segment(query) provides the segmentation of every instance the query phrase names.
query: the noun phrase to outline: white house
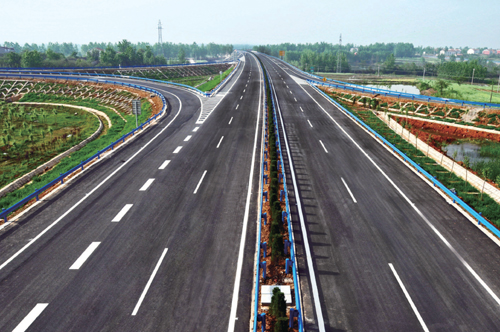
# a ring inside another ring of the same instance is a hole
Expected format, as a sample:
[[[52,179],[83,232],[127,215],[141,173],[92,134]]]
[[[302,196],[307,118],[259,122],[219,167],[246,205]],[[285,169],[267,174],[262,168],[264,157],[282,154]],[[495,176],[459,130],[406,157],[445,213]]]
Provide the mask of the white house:
[[[470,48],[467,52],[467,54],[472,55],[481,53],[479,51],[479,49]]]
[[[0,55],[2,55],[8,53],[14,52],[15,50],[14,48],[2,47],[0,47]]]

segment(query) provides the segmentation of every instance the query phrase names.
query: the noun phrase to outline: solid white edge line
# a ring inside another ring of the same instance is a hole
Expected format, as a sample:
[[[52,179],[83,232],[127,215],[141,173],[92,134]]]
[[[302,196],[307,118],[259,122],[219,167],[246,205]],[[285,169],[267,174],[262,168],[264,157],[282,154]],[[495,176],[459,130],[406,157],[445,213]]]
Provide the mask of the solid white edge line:
[[[313,126],[310,121],[311,120],[307,120],[311,128],[312,126],[313,128]]]
[[[197,132],[200,127],[196,127],[191,131],[196,132]]]
[[[222,136],[216,148],[218,149],[224,137],[225,136]]]
[[[392,271],[397,281],[410,305],[422,327],[424,331],[429,332],[429,330],[426,325],[421,316],[410,296],[404,285],[401,280],[397,272],[393,266],[392,263],[388,263],[390,268]]]
[[[326,153],[328,153],[328,152],[326,148],[321,140],[319,140],[319,141]]]
[[[132,208],[133,204],[126,204],[122,209],[112,220],[112,222],[117,222],[121,221],[121,220],[130,209]]]
[[[316,314],[318,322],[318,327],[320,332],[325,332],[325,327],[319,295],[318,287],[315,274],[314,273],[314,269],[309,241],[305,224],[300,197],[301,197],[298,188],[294,168],[293,161],[291,157],[290,150],[283,118],[281,112],[280,104],[271,78],[270,78],[272,90],[275,96],[276,105],[278,110],[284,138],[289,164],[297,204],[297,208],[302,231],[303,243],[307,259],[306,258],[309,273],[315,308],[316,308]]]
[[[233,118],[232,116],[228,124],[230,125],[233,119]]]
[[[187,138],[184,139],[185,142],[190,140],[192,136],[193,135],[189,135],[185,137]]]
[[[235,327],[239,290],[241,281],[241,277],[244,254],[244,246],[246,239],[247,229],[249,216],[250,202],[254,169],[255,163],[258,138],[258,132],[261,109],[262,89],[263,75],[259,68],[261,86],[259,94],[259,101],[258,114],[256,124],[253,153],[250,170],[247,196],[244,215],[242,229],[242,233],[240,241],[240,246],[238,254],[238,258],[232,299],[230,315],[229,319],[228,332],[234,332]],[[254,58],[255,58],[255,55],[251,54]],[[255,59],[256,63],[258,60]]]
[[[416,206],[402,191],[392,180],[375,162],[361,147],[340,125],[305,89],[300,85],[302,89],[306,92],[327,115],[353,143],[365,156],[381,173],[388,181],[409,204],[420,216],[426,223],[438,236],[445,244],[455,255],[465,267],[476,279],[481,285],[500,306],[500,299],[482,279],[470,266],[456,250],[451,245],[444,237],[434,226],[423,214]],[[326,98],[324,99],[328,100],[333,105],[338,108],[338,106],[333,103]]]
[[[144,184],[139,190],[140,191],[146,191],[154,181],[155,179],[153,178],[151,178],[147,180]]]
[[[173,152],[175,154],[177,154],[182,148],[182,146],[178,146]]]
[[[92,242],[86,249],[79,257],[71,266],[69,269],[72,270],[77,270],[81,268],[81,267],[90,256],[100,244],[102,242]]]
[[[165,160],[159,168],[160,170],[164,170],[168,165],[170,162],[170,160]]]
[[[347,184],[341,176],[341,179],[343,183],[351,197],[354,203],[358,203],[357,202],[355,198]]]
[[[164,258],[169,248],[165,248],[150,277],[133,311],[131,315],[134,316],[136,315],[148,291],[151,285],[154,278],[157,273]]]
[[[12,332],[23,332],[27,330],[36,319],[44,310],[48,305],[48,303],[39,303],[35,305],[35,306],[28,314],[16,327]]]
[[[199,182],[196,187],[193,193],[194,194],[196,194],[205,176],[207,172],[207,170],[205,170],[202,176],[199,181]]]
[[[163,90],[164,92],[172,95],[179,100],[179,110],[171,121],[158,133],[141,148],[135,153],[127,160],[123,163],[95,187],[86,195],[76,203],[64,213],[29,242],[8,259],[0,266],[0,271],[6,266],[13,260],[28,248],[46,233],[53,227],[57,224],[66,216],[70,213],[104,184],[138,155],[148,146],[162,134],[173,122],[177,118],[180,113],[182,109],[182,102],[180,98],[176,95],[168,91]]]

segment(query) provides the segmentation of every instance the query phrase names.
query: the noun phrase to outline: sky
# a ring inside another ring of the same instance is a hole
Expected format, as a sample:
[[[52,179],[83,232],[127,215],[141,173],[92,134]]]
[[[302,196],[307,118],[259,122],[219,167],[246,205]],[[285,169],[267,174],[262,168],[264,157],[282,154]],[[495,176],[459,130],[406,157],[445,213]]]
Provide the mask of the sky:
[[[477,2],[468,0],[351,0],[347,1],[329,0],[253,0],[244,2],[224,0],[204,1],[140,0],[71,0],[67,1],[53,0],[0,0],[0,44],[6,41],[25,43],[72,42],[78,44],[92,42],[117,42],[124,39],[134,42],[144,41],[154,44],[158,39],[158,19],[163,25],[163,42],[242,44],[262,45],[286,42],[295,43],[312,43],[319,42],[338,43],[340,33],[344,44],[366,45],[377,42],[410,42],[416,46],[451,47],[481,47],[500,48],[500,27],[497,22],[500,11],[500,0],[481,0]]]

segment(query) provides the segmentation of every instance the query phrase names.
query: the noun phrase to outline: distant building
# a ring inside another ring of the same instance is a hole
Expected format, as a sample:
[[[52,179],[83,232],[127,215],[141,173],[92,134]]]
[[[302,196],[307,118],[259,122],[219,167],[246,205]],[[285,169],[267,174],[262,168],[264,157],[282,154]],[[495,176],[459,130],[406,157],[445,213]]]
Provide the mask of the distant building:
[[[478,54],[480,53],[479,49],[470,48],[467,52],[467,54],[471,55]]]
[[[14,48],[2,47],[0,47],[0,55],[2,55],[8,53],[14,52],[15,50]]]
[[[101,54],[104,50],[100,48],[95,48],[90,50],[89,51],[88,49],[87,54],[94,52],[92,51],[98,51],[100,56]]]
[[[496,51],[495,50],[487,49],[485,50],[483,50],[482,54],[485,55],[497,54],[496,53]]]
[[[497,49],[497,54],[500,54],[500,48],[498,51]]]
[[[352,48],[350,50],[351,53],[356,53],[360,50],[356,47]]]

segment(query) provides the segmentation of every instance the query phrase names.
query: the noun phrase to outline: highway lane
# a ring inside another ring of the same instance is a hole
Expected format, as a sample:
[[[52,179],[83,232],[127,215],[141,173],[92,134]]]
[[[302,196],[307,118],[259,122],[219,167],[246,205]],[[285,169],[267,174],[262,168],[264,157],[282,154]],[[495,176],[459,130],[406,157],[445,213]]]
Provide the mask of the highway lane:
[[[308,86],[300,86],[284,71],[276,64],[277,60],[267,58],[264,62],[274,82],[291,148],[305,219],[319,291],[321,307],[326,331],[419,331],[423,330],[496,331],[500,329],[498,320],[499,304],[482,284],[481,279],[496,297],[500,292],[498,247],[417,176],[359,127]],[[293,213],[294,230],[300,256],[299,268],[305,305],[306,324],[309,331],[318,329],[313,297],[302,245],[302,236],[298,215]],[[477,273],[479,281],[471,271]]]
[[[169,127],[164,128],[177,112],[180,104],[172,95],[165,93],[172,105],[168,118],[109,159],[96,166],[67,189],[24,218],[20,225],[3,234],[0,243],[2,253],[1,264],[107,177],[155,135],[160,135],[106,182],[27,249],[0,270],[0,298],[4,304],[0,310],[0,330],[11,331],[17,326],[27,323],[30,331],[162,331],[227,330],[242,232],[247,232],[244,248],[245,260],[243,264],[236,330],[243,330],[248,327],[252,282],[255,223],[250,221],[244,230],[243,225],[248,190],[256,191],[258,174],[254,171],[250,189],[249,182],[250,167],[255,144],[260,86],[257,63],[248,56],[241,77],[228,93],[231,83],[222,92],[227,94],[215,111],[202,125],[196,125],[200,106],[198,97],[178,89],[160,88],[179,95],[183,109]],[[256,220],[256,209],[249,209],[248,220]],[[37,318],[29,325],[30,310]],[[252,197],[252,206],[256,206],[256,197]]]

